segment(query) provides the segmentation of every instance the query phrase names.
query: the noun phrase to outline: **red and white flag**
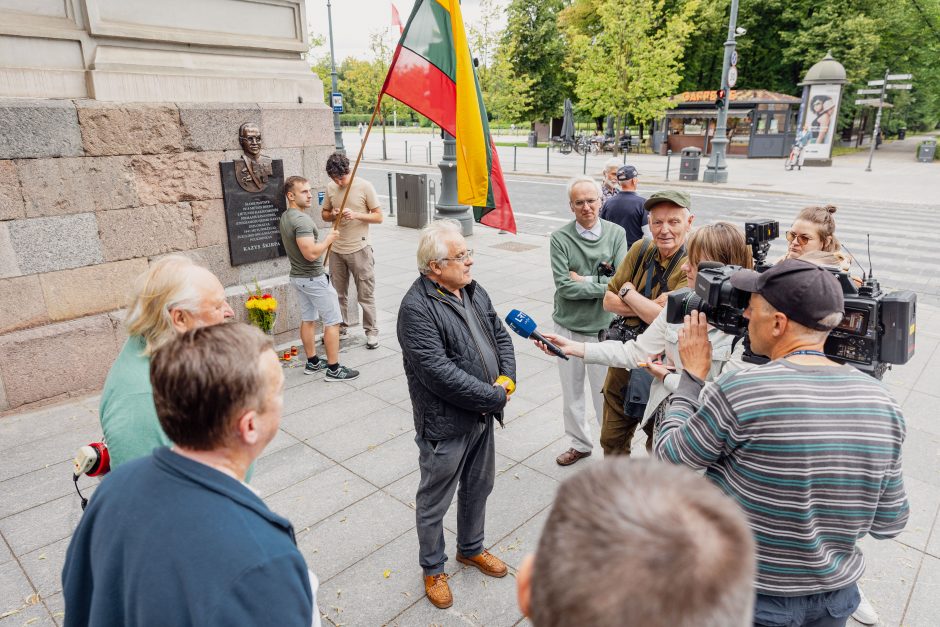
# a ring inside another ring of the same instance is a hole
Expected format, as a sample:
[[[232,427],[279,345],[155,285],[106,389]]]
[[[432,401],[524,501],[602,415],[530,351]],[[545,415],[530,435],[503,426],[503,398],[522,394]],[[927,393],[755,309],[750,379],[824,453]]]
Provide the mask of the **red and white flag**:
[[[391,10],[392,18],[391,22],[392,26],[398,26],[400,33],[399,31],[400,37],[403,32],[404,28],[398,11],[394,4],[395,3],[391,3]]]

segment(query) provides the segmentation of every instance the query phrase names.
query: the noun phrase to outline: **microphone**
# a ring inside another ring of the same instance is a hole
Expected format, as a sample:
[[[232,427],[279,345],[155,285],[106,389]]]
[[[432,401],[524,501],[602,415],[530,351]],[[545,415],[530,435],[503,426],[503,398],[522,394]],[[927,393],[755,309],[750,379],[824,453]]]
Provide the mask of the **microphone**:
[[[529,339],[534,339],[544,344],[555,355],[566,360],[570,358],[559,348],[535,330],[537,326],[534,320],[524,313],[516,309],[512,309],[506,317],[505,321],[512,330],[524,338]]]

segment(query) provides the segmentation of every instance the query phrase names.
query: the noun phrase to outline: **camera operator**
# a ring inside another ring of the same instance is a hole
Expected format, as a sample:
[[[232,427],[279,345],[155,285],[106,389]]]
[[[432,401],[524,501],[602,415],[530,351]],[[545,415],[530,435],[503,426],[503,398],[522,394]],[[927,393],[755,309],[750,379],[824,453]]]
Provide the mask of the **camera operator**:
[[[651,418],[660,420],[669,395],[676,390],[680,378],[682,363],[678,348],[678,335],[683,325],[667,323],[664,309],[646,330],[635,339],[623,343],[612,340],[596,343],[582,343],[569,340],[563,337],[545,334],[546,339],[553,342],[568,355],[583,358],[585,364],[599,364],[633,371],[645,367],[654,377],[642,422],[644,427]],[[727,222],[719,222],[696,230],[689,236],[686,244],[688,257],[681,267],[690,285],[695,285],[698,263],[709,261],[752,268],[751,252],[741,228]],[[748,366],[741,359],[744,347],[737,337],[710,327],[708,333],[712,347],[711,364],[706,380],[713,380],[724,372],[738,370]],[[665,352],[666,360],[662,364],[654,363],[653,359]],[[668,369],[672,364],[676,367],[675,373]],[[544,353],[551,355],[543,346]]]
[[[684,243],[693,223],[690,194],[680,191],[670,190],[654,192],[643,205],[649,215],[649,226],[653,239],[638,241],[632,246],[610,282],[604,295],[604,309],[619,316],[616,327],[609,330],[607,339],[618,339],[622,342],[639,336],[664,308],[667,292],[686,286],[686,275],[680,268],[686,257]],[[631,384],[631,371],[621,368],[609,368],[604,385],[604,415],[601,433],[601,444],[605,455],[630,454],[632,438],[645,412],[645,398],[649,393],[652,378],[645,370],[637,370]],[[652,422],[645,427],[650,443],[652,432]],[[625,401],[637,399],[626,407]]]
[[[609,324],[612,316],[604,311],[603,304],[608,282],[627,251],[624,228],[599,218],[601,204],[597,183],[591,177],[577,177],[568,183],[569,204],[575,219],[553,233],[550,240],[550,258],[555,287],[553,319],[558,336],[581,342],[597,340],[597,334]],[[603,403],[600,391],[606,371],[602,366],[587,366],[581,360],[557,360],[562,390],[565,431],[570,440],[570,447],[555,459],[559,465],[568,466],[591,454],[593,446],[585,402],[585,374],[589,382],[590,394],[597,422],[602,421]]]
[[[807,261],[783,260],[762,274],[742,269],[730,276],[731,287],[751,295],[745,314],[753,351],[770,356],[771,362],[729,374],[703,389],[702,381],[711,367],[711,349],[705,316],[695,311],[685,319],[678,347],[685,369],[660,429],[654,452],[662,459],[701,470],[745,509],[759,549],[755,625],[844,625],[859,603],[857,583],[864,571],[864,559],[855,542],[867,533],[879,539],[896,537],[904,528],[910,511],[902,479],[901,452],[906,426],[898,404],[877,381],[853,368],[829,360],[822,351],[827,337],[844,316],[843,290],[832,273]]]

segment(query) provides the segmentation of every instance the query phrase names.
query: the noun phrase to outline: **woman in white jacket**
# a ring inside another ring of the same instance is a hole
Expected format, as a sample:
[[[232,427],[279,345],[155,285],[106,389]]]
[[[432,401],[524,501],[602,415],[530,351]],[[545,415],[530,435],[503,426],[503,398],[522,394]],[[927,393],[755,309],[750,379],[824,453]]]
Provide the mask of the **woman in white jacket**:
[[[678,337],[683,325],[666,323],[665,307],[647,329],[634,340],[623,343],[612,340],[596,343],[575,342],[561,336],[547,333],[542,334],[568,355],[583,358],[585,362],[629,369],[644,367],[654,376],[642,425],[665,409],[664,402],[677,387],[682,366],[678,348]],[[750,268],[753,263],[750,249],[740,228],[728,222],[719,222],[693,231],[686,243],[688,258],[681,268],[686,272],[689,286],[694,286],[699,262],[710,261]],[[741,360],[744,345],[733,336],[709,326],[709,337],[712,347],[712,365],[706,381],[712,381],[722,373],[742,369],[748,365]],[[535,342],[547,354],[552,355],[544,346]],[[658,357],[665,355],[660,365]],[[669,370],[672,365],[677,371]]]

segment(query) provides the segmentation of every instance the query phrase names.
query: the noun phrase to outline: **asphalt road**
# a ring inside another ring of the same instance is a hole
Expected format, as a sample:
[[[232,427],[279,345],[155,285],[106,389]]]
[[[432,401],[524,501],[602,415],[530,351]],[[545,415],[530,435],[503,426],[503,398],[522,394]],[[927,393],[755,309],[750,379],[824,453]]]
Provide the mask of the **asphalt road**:
[[[831,202],[841,209],[836,215],[838,238],[868,272],[868,239],[870,235],[871,267],[884,288],[914,290],[921,301],[940,305],[940,247],[936,244],[940,230],[940,216],[933,209],[914,207],[908,204],[872,203],[814,198],[805,196],[736,191],[692,189],[695,223],[704,225],[723,219],[742,225],[750,218],[775,219],[780,222],[781,238],[773,242],[769,256],[771,260],[782,255],[787,245],[782,234],[803,206]],[[573,218],[567,203],[565,178],[506,175],[507,187],[520,232],[547,236]],[[387,172],[425,173],[439,187],[439,170],[426,167],[385,166],[374,162],[360,165],[359,174],[374,184],[384,205],[389,197]],[[656,190],[641,183],[639,194],[648,194]],[[862,274],[862,269],[856,267],[852,274]]]

